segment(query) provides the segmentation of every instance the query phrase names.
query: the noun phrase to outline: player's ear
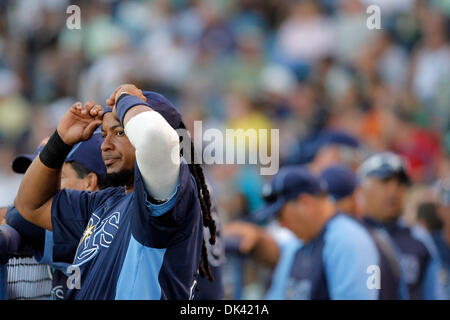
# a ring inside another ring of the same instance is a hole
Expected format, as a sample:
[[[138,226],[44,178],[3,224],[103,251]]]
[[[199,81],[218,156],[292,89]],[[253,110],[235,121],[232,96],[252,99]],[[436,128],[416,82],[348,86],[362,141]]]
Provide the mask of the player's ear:
[[[98,189],[98,178],[96,174],[92,172],[90,172],[85,178],[85,184],[86,182],[85,189],[88,191],[97,191]]]

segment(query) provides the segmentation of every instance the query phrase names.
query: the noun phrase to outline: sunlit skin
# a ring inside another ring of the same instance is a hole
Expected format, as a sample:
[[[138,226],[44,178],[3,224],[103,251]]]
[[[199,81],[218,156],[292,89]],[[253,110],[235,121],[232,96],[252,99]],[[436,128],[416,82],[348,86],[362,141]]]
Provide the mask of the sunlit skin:
[[[306,242],[313,240],[321,230],[334,213],[335,208],[331,202],[324,196],[314,196],[307,194],[301,194],[295,199],[286,203],[281,210],[279,214],[279,224],[284,227],[289,229],[299,238]]]
[[[125,134],[124,129],[113,112],[109,112],[103,116],[102,129],[102,135],[104,140],[101,146],[102,155],[106,168],[108,174],[113,173],[117,173],[123,170],[130,170],[134,168],[135,158],[135,149],[130,142],[128,138]],[[133,190],[133,185],[125,187],[127,188],[127,192]]]
[[[339,153],[339,148],[335,146],[327,146],[322,148],[318,151],[318,152],[310,166],[311,171],[315,173],[319,173],[334,164],[341,162],[340,156]]]
[[[359,219],[363,217],[364,213],[363,197],[361,188],[358,186],[351,194],[346,197],[339,200],[335,203],[336,209],[338,211],[346,214],[354,218]]]
[[[7,208],[0,208],[0,225],[5,224],[6,224],[5,216],[7,211]]]
[[[392,222],[397,218],[401,216],[403,209],[403,203],[406,190],[406,186],[402,183],[394,176],[386,179],[378,179],[374,177],[368,177],[362,186],[363,203],[365,215],[379,222],[384,223]]]
[[[337,210],[344,213],[354,217],[357,218],[357,201],[355,193],[354,193],[350,195],[337,201],[335,205]]]

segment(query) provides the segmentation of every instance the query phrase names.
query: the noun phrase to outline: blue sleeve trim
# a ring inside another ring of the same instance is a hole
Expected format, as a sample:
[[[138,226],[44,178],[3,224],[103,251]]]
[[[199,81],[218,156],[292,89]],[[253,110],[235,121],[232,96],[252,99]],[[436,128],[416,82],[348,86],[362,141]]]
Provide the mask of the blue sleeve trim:
[[[279,246],[280,252],[280,257],[274,272],[273,274],[271,286],[267,292],[266,296],[263,298],[266,300],[285,300],[286,285],[290,275],[296,252],[304,245],[301,241],[297,239],[285,242]]]
[[[378,252],[374,243],[367,231],[360,226],[355,222],[344,216],[340,216],[332,220],[329,224],[325,236],[325,246],[323,250],[323,257],[328,284],[330,298],[334,300],[377,300],[379,293],[377,289],[369,289],[367,285],[367,279],[371,276],[367,272],[369,266],[379,266],[379,259]]]
[[[176,189],[173,195],[168,200],[161,204],[156,204],[149,202],[146,198],[146,205],[147,207],[150,211],[152,216],[160,216],[172,209],[175,205],[176,201],[178,197],[178,193],[179,185],[177,185]]]

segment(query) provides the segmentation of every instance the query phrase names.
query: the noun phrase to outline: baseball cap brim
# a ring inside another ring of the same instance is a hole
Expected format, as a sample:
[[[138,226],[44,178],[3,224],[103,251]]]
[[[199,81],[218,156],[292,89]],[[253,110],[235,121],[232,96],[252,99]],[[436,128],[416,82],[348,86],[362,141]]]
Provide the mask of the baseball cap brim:
[[[273,217],[281,210],[286,201],[285,199],[278,199],[278,200],[272,203],[271,203],[260,209],[255,211],[252,215],[253,220],[256,222],[264,222]]]
[[[408,176],[405,171],[401,170],[402,171],[379,170],[376,170],[368,174],[368,176],[372,176],[377,178],[381,180],[388,179],[388,178],[396,176],[400,181],[406,185],[410,185],[410,180]]]
[[[23,154],[15,157],[12,162],[11,166],[13,171],[20,174],[24,174],[28,168],[31,164],[34,158],[34,154]]]

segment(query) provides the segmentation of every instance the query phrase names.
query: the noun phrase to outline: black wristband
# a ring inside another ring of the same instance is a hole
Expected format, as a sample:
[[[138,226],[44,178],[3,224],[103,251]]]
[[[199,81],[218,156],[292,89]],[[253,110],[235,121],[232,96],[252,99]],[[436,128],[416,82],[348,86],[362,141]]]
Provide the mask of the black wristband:
[[[67,145],[61,138],[56,130],[50,138],[45,146],[40,153],[39,157],[42,163],[46,166],[53,169],[57,169],[62,167],[67,156],[71,151],[73,146]]]

